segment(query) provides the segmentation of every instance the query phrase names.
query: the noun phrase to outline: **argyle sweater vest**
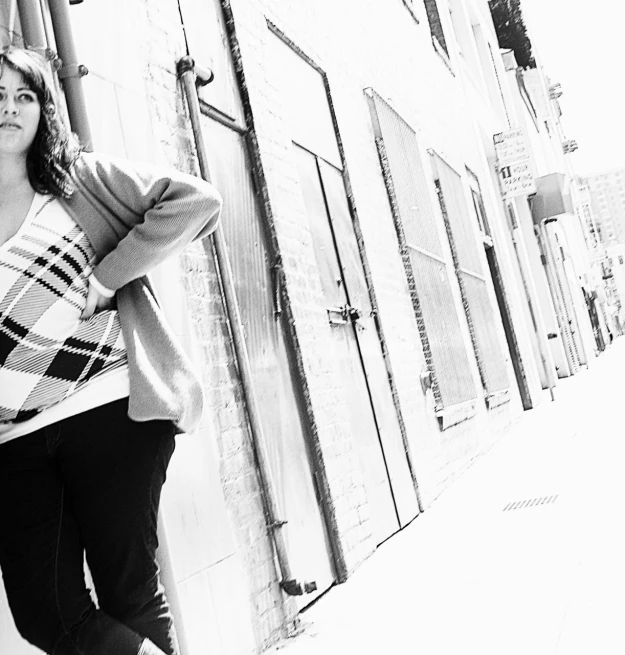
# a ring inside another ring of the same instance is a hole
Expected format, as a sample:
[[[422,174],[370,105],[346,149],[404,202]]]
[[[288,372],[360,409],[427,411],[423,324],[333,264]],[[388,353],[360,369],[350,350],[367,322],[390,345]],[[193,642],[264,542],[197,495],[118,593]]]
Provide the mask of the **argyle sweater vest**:
[[[114,310],[99,312],[85,322],[80,317],[85,304],[88,286],[87,279],[93,270],[96,254],[87,236],[55,198],[36,195],[29,213],[17,234],[0,247],[0,390],[0,422],[21,422],[65,399],[82,388],[97,376],[128,364],[118,311]]]

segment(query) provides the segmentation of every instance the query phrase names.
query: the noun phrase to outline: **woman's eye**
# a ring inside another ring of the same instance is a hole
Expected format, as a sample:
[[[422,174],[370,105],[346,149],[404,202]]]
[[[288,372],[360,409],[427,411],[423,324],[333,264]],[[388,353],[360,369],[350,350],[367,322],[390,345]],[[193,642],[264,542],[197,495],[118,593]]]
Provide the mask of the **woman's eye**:
[[[23,93],[18,96],[18,101],[21,103],[26,104],[30,103],[35,102],[36,98],[35,98],[34,94],[28,93]]]

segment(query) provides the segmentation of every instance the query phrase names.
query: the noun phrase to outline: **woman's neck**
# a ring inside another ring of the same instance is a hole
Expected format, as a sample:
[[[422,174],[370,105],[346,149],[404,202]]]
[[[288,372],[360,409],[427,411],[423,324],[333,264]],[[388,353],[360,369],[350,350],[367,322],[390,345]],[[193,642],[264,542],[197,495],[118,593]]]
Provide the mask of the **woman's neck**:
[[[30,183],[26,163],[26,158],[17,156],[13,157],[4,156],[0,158],[0,198],[19,194],[24,192],[25,187],[30,187]]]

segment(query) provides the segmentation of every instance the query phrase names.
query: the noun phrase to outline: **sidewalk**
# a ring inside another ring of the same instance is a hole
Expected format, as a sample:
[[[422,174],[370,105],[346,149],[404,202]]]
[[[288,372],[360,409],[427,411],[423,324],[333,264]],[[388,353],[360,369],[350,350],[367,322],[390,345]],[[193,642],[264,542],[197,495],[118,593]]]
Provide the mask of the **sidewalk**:
[[[417,654],[422,655],[556,655],[625,654],[625,426],[625,337],[620,338],[584,371],[557,384],[555,402],[544,401],[538,408],[525,413],[512,430],[406,529],[389,540],[342,585],[338,585],[302,614],[303,633],[276,646],[271,655]],[[510,502],[549,498],[544,504],[504,510]]]

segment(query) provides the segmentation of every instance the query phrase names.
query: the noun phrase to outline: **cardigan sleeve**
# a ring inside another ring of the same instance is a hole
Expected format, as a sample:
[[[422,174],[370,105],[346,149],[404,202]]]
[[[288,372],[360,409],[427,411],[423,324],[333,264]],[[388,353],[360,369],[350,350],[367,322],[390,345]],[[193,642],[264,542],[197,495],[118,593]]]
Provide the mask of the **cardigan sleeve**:
[[[106,254],[96,266],[93,272],[98,281],[108,289],[117,290],[131,281],[144,275],[166,259],[180,252],[193,240],[207,236],[216,228],[222,205],[221,196],[213,186],[200,178],[185,174],[173,169],[164,169],[89,154],[83,155],[75,170],[76,178],[90,188],[104,205],[108,207],[118,224],[113,227],[121,237],[115,248]]]

